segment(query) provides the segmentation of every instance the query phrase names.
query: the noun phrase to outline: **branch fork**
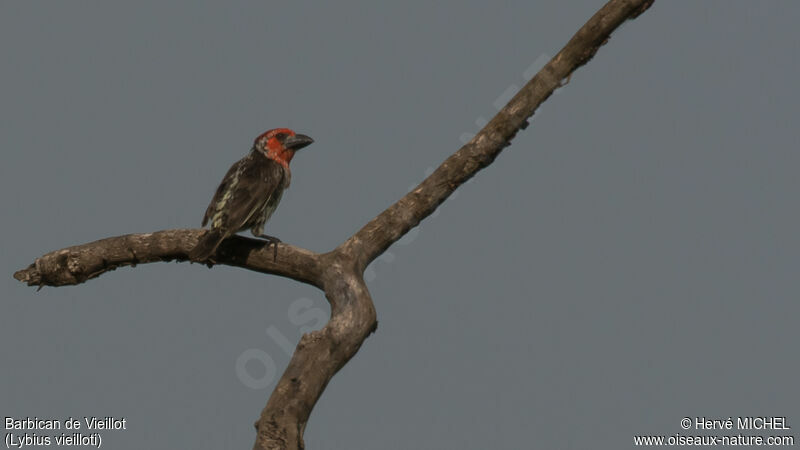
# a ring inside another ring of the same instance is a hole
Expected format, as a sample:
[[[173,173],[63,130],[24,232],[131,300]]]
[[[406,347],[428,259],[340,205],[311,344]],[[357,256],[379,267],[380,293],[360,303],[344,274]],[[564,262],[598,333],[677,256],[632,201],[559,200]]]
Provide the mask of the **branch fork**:
[[[331,319],[322,329],[303,335],[287,367],[256,424],[257,434],[254,450],[304,448],[303,433],[312,409],[330,380],[356,353],[364,341],[377,328],[376,311],[363,277],[365,268],[385,250],[428,216],[461,185],[490,164],[511,141],[519,130],[526,128],[533,113],[555,90],[568,83],[573,72],[591,59],[619,25],[638,16],[650,7],[654,0],[611,0],[592,17],[571,39],[497,114],[474,138],[448,158],[429,176],[411,191],[366,224],[334,250],[321,254],[284,243],[277,244],[277,258],[264,241],[234,235],[222,243],[209,266],[224,264],[289,278],[315,286],[323,291],[331,306]],[[63,286],[80,284],[120,267],[162,261],[187,261],[189,253],[205,230],[197,229],[175,229],[147,233],[118,236],[50,252],[38,258],[30,265],[14,274],[15,279],[33,286]]]

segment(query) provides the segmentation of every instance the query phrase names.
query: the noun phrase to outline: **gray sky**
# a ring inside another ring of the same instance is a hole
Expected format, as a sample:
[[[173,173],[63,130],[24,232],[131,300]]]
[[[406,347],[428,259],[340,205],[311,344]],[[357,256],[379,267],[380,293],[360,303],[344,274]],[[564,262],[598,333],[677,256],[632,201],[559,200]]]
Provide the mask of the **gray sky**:
[[[0,314],[0,415],[16,417],[126,417],[128,430],[102,433],[105,448],[251,448],[256,418],[289,358],[284,349],[329,311],[321,292],[295,282],[232,268],[169,263],[123,268],[82,286],[34,291],[10,276],[45,252],[114,235],[197,225],[221,176],[263,130],[286,125],[317,140],[293,160],[293,184],[266,230],[285,241],[317,251],[330,250],[400,196],[461,145],[461,138],[494,114],[496,99],[557,52],[603,1],[535,2],[339,2],[332,4],[245,2],[1,2],[0,7],[0,144],[3,150],[0,183],[5,201]],[[798,2],[706,1],[658,1],[649,12],[618,30],[607,45],[535,114],[532,124],[497,161],[370,267],[367,274],[380,325],[355,357],[331,382],[313,413],[305,434],[309,449],[628,448],[637,434],[697,435],[678,426],[683,417],[787,416],[794,430],[800,429],[798,343],[798,228],[798,64]]]

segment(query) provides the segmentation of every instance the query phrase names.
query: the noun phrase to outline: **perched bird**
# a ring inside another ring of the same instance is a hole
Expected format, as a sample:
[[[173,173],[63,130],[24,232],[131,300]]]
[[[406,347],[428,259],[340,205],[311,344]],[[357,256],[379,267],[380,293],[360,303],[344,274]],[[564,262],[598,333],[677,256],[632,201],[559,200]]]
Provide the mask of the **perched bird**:
[[[189,252],[189,259],[196,261],[206,261],[213,255],[221,242],[228,237],[240,231],[250,229],[254,236],[267,239],[270,245],[275,245],[275,256],[277,252],[277,238],[263,234],[264,225],[278,206],[284,190],[289,187],[291,176],[289,165],[295,152],[313,143],[313,139],[305,135],[297,134],[289,128],[276,128],[263,133],[256,138],[249,154],[231,166],[218,188],[207,209],[202,221],[203,226],[210,222],[211,229],[200,238],[199,243]]]

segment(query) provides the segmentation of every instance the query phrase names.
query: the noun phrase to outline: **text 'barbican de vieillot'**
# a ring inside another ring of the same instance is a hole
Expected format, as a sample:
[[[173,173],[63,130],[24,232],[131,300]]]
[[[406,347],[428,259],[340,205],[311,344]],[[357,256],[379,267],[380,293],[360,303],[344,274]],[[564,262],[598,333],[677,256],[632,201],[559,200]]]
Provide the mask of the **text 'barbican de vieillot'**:
[[[43,419],[36,417],[31,418],[27,417],[20,419],[16,419],[12,417],[5,417],[5,430],[43,430],[80,429],[84,427],[89,430],[126,430],[126,418],[105,417],[101,418],[95,417],[83,417],[82,421],[70,417],[64,420],[54,419]]]

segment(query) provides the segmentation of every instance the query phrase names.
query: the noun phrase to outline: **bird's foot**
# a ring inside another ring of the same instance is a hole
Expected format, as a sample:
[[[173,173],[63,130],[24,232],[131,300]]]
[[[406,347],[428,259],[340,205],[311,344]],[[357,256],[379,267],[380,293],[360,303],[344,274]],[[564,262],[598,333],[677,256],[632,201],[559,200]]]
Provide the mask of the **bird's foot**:
[[[261,238],[267,241],[267,250],[271,246],[273,246],[273,260],[276,261],[277,259],[277,254],[278,244],[283,242],[279,238],[272,236],[263,234],[259,234],[257,237]]]

